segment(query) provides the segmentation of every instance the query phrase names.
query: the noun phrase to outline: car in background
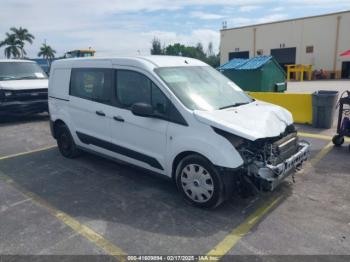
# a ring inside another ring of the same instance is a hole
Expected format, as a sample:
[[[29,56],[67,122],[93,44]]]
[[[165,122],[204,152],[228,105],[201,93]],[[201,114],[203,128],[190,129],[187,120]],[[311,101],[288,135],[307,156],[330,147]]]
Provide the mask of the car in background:
[[[32,61],[24,60],[11,60],[7,59],[5,60],[0,60],[0,117],[4,116],[23,115],[30,115],[43,112],[48,111],[48,99],[47,95],[48,91],[48,78],[46,74],[38,64]]]

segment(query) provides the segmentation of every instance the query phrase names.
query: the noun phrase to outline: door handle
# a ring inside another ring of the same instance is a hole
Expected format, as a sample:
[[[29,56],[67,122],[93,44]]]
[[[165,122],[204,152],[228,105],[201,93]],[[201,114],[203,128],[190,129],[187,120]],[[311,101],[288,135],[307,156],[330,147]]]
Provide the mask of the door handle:
[[[114,116],[113,119],[120,122],[124,122],[124,119],[120,116]]]
[[[104,112],[102,111],[96,111],[96,114],[100,116],[106,116]]]

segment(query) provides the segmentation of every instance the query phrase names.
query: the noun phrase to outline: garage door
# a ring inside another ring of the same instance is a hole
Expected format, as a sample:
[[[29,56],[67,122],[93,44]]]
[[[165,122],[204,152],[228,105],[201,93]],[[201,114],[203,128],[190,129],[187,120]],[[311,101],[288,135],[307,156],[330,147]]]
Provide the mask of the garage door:
[[[293,48],[285,48],[271,49],[271,54],[277,61],[282,67],[282,68],[286,69],[285,66],[285,65],[290,64],[295,64],[296,62],[296,49],[295,47]]]
[[[238,52],[230,52],[229,55],[229,61],[235,58],[248,59],[249,57],[249,51],[242,51]]]

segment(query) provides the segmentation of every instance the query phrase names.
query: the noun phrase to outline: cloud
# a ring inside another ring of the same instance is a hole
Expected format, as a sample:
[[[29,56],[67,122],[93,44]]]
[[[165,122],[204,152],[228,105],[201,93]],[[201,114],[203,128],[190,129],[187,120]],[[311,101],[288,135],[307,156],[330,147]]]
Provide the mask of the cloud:
[[[265,23],[277,21],[282,20],[284,20],[288,18],[288,15],[286,14],[280,13],[282,14],[273,14],[265,16],[255,20],[255,23]]]
[[[200,11],[195,11],[190,13],[192,17],[193,17],[205,20],[215,20],[225,18],[225,16],[218,14],[212,13],[208,13]]]
[[[239,9],[240,12],[250,12],[261,8],[261,6],[257,5],[244,5],[246,6],[241,6]]]
[[[280,12],[285,10],[285,8],[283,7],[277,7],[273,8],[269,11],[274,12]]]
[[[271,14],[263,16],[259,18],[238,17],[237,17],[227,20],[229,28],[230,27],[236,27],[252,25],[259,24],[267,23],[277,21],[284,20],[289,18],[287,14],[282,13],[280,14]]]
[[[200,40],[205,47],[209,41],[213,41],[215,49],[219,44],[219,37],[220,19],[227,20],[229,27],[269,22],[303,15],[322,13],[350,8],[350,0],[290,0],[281,5],[280,1],[274,0],[139,0],[129,1],[120,0],[1,0],[0,25],[0,41],[11,26],[22,26],[27,28],[36,38],[33,44],[25,47],[31,57],[36,56],[40,46],[45,40],[56,50],[59,56],[69,49],[93,47],[97,50],[97,55],[135,55],[139,49],[141,53],[148,53],[152,38],[158,34],[165,43],[181,42],[188,44],[194,44]],[[3,56],[3,48],[0,48],[0,57]],[[259,12],[253,12],[259,7]],[[297,8],[303,8],[302,12]]]

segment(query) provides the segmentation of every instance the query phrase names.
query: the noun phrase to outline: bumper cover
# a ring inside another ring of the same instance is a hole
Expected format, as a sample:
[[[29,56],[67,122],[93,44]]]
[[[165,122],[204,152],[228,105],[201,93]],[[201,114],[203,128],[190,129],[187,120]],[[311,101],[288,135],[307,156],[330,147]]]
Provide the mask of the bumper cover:
[[[307,160],[310,154],[310,144],[305,141],[299,142],[299,148],[298,152],[278,165],[268,165],[258,168],[258,176],[264,180],[264,189],[271,191],[275,189],[284,179],[290,175]]]
[[[46,111],[48,111],[48,102],[47,98],[42,100],[28,101],[18,101],[4,102],[0,102],[0,115],[12,116],[23,115],[29,115],[39,113]]]

